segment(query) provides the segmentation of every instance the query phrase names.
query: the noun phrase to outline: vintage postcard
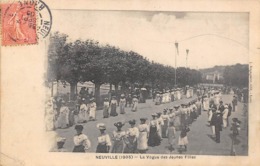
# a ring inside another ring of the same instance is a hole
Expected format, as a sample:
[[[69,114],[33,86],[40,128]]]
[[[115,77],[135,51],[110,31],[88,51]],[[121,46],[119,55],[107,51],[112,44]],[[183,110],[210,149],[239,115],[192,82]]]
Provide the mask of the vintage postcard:
[[[259,90],[260,17],[260,1],[230,1],[193,1],[189,0],[157,1],[146,0],[142,1],[94,0],[57,1],[45,0],[4,0],[1,4],[1,131],[0,137],[1,165],[141,165],[145,164],[156,165],[257,165],[259,153]]]

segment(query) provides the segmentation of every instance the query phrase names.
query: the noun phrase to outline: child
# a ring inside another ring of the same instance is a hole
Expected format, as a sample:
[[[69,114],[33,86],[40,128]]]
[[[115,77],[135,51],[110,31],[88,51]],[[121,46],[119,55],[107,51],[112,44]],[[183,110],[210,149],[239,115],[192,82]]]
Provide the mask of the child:
[[[57,143],[57,147],[52,150],[52,152],[67,152],[67,150],[62,146],[65,144],[66,138],[60,137],[59,137],[56,139]]]
[[[82,133],[83,129],[83,126],[81,125],[77,125],[76,124],[75,129],[77,133],[74,137],[74,142],[75,146],[74,147],[73,152],[78,152],[83,153],[88,149],[91,147],[91,143],[86,135]]]
[[[187,151],[188,140],[187,136],[187,132],[191,131],[190,130],[186,125],[182,127],[181,132],[180,134],[178,143],[180,147],[181,150],[182,148],[183,145],[184,147],[184,151]]]
[[[169,146],[170,144],[169,150],[172,151],[174,150],[175,134],[176,133],[174,125],[174,122],[172,121],[169,122],[168,133],[168,140]]]

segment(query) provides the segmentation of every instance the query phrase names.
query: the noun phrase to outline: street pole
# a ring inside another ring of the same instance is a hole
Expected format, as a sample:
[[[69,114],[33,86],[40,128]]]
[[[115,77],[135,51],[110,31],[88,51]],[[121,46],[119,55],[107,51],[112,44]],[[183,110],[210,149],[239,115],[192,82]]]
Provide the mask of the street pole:
[[[175,52],[175,88],[177,85],[177,77],[176,73],[177,69],[177,60],[178,48],[178,44],[179,43],[175,42],[176,51]]]
[[[188,61],[188,57],[189,49],[186,49],[186,68],[188,68],[187,61]]]

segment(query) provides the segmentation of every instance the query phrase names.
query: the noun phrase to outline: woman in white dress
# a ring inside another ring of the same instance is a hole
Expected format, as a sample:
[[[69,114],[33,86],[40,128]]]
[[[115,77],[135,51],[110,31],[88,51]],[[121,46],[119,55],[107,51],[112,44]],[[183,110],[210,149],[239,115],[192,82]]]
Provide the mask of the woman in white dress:
[[[46,130],[49,131],[54,130],[55,126],[54,128],[55,113],[54,109],[53,108],[53,104],[52,99],[49,99],[46,104],[45,112],[45,116]]]
[[[96,119],[96,106],[97,108],[95,101],[94,103],[94,98],[91,98],[90,101],[89,106],[88,104],[89,110],[89,120],[91,121],[95,121]]]
[[[69,111],[70,111],[68,107],[66,106],[65,105],[65,101],[62,101],[59,115],[57,121],[57,128],[61,128],[63,129],[68,127],[69,123]]]
[[[130,120],[129,123],[131,126],[126,132],[125,146],[124,153],[137,153],[137,140],[139,136],[139,131],[137,127],[135,127],[135,122],[136,124],[135,120]]]
[[[162,128],[162,138],[167,138],[167,133],[168,125],[170,118],[168,114],[167,113],[167,109],[164,109],[163,114],[162,116],[161,114],[162,121],[163,119],[163,124],[161,130]]]
[[[139,132],[139,136],[137,140],[137,148],[140,154],[141,153],[145,153],[148,149],[148,139],[149,127],[146,123],[147,118],[146,120],[146,118],[142,118],[140,119],[141,123],[138,127]]]
[[[125,95],[123,94],[121,94],[121,97],[119,102],[120,110],[120,114],[125,114],[125,108],[126,102]]]
[[[88,108],[86,104],[85,105],[85,100],[83,97],[82,102],[83,103],[81,103],[79,112],[78,117],[78,123],[83,123],[87,121],[88,115]]]
[[[209,109],[209,100],[206,94],[203,99],[203,107],[204,111],[208,111]]]
[[[137,96],[135,95],[133,95],[132,106],[132,111],[135,112],[137,111],[138,101]]]
[[[228,104],[225,104],[224,108],[225,108],[223,112],[222,111],[223,124],[223,128],[226,128],[227,126],[228,110],[229,112],[228,108]]]

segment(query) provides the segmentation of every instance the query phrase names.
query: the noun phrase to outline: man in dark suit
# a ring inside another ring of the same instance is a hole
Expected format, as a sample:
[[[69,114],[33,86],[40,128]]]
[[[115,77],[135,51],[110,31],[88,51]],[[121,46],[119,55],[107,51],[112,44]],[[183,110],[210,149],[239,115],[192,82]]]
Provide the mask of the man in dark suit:
[[[223,112],[225,108],[224,109],[223,101],[220,101],[220,106],[219,104],[218,110],[222,113]]]
[[[216,138],[216,142],[219,143],[220,143],[220,131],[222,131],[222,123],[223,125],[222,115],[220,111],[218,110],[216,113],[215,124],[215,128]]]

